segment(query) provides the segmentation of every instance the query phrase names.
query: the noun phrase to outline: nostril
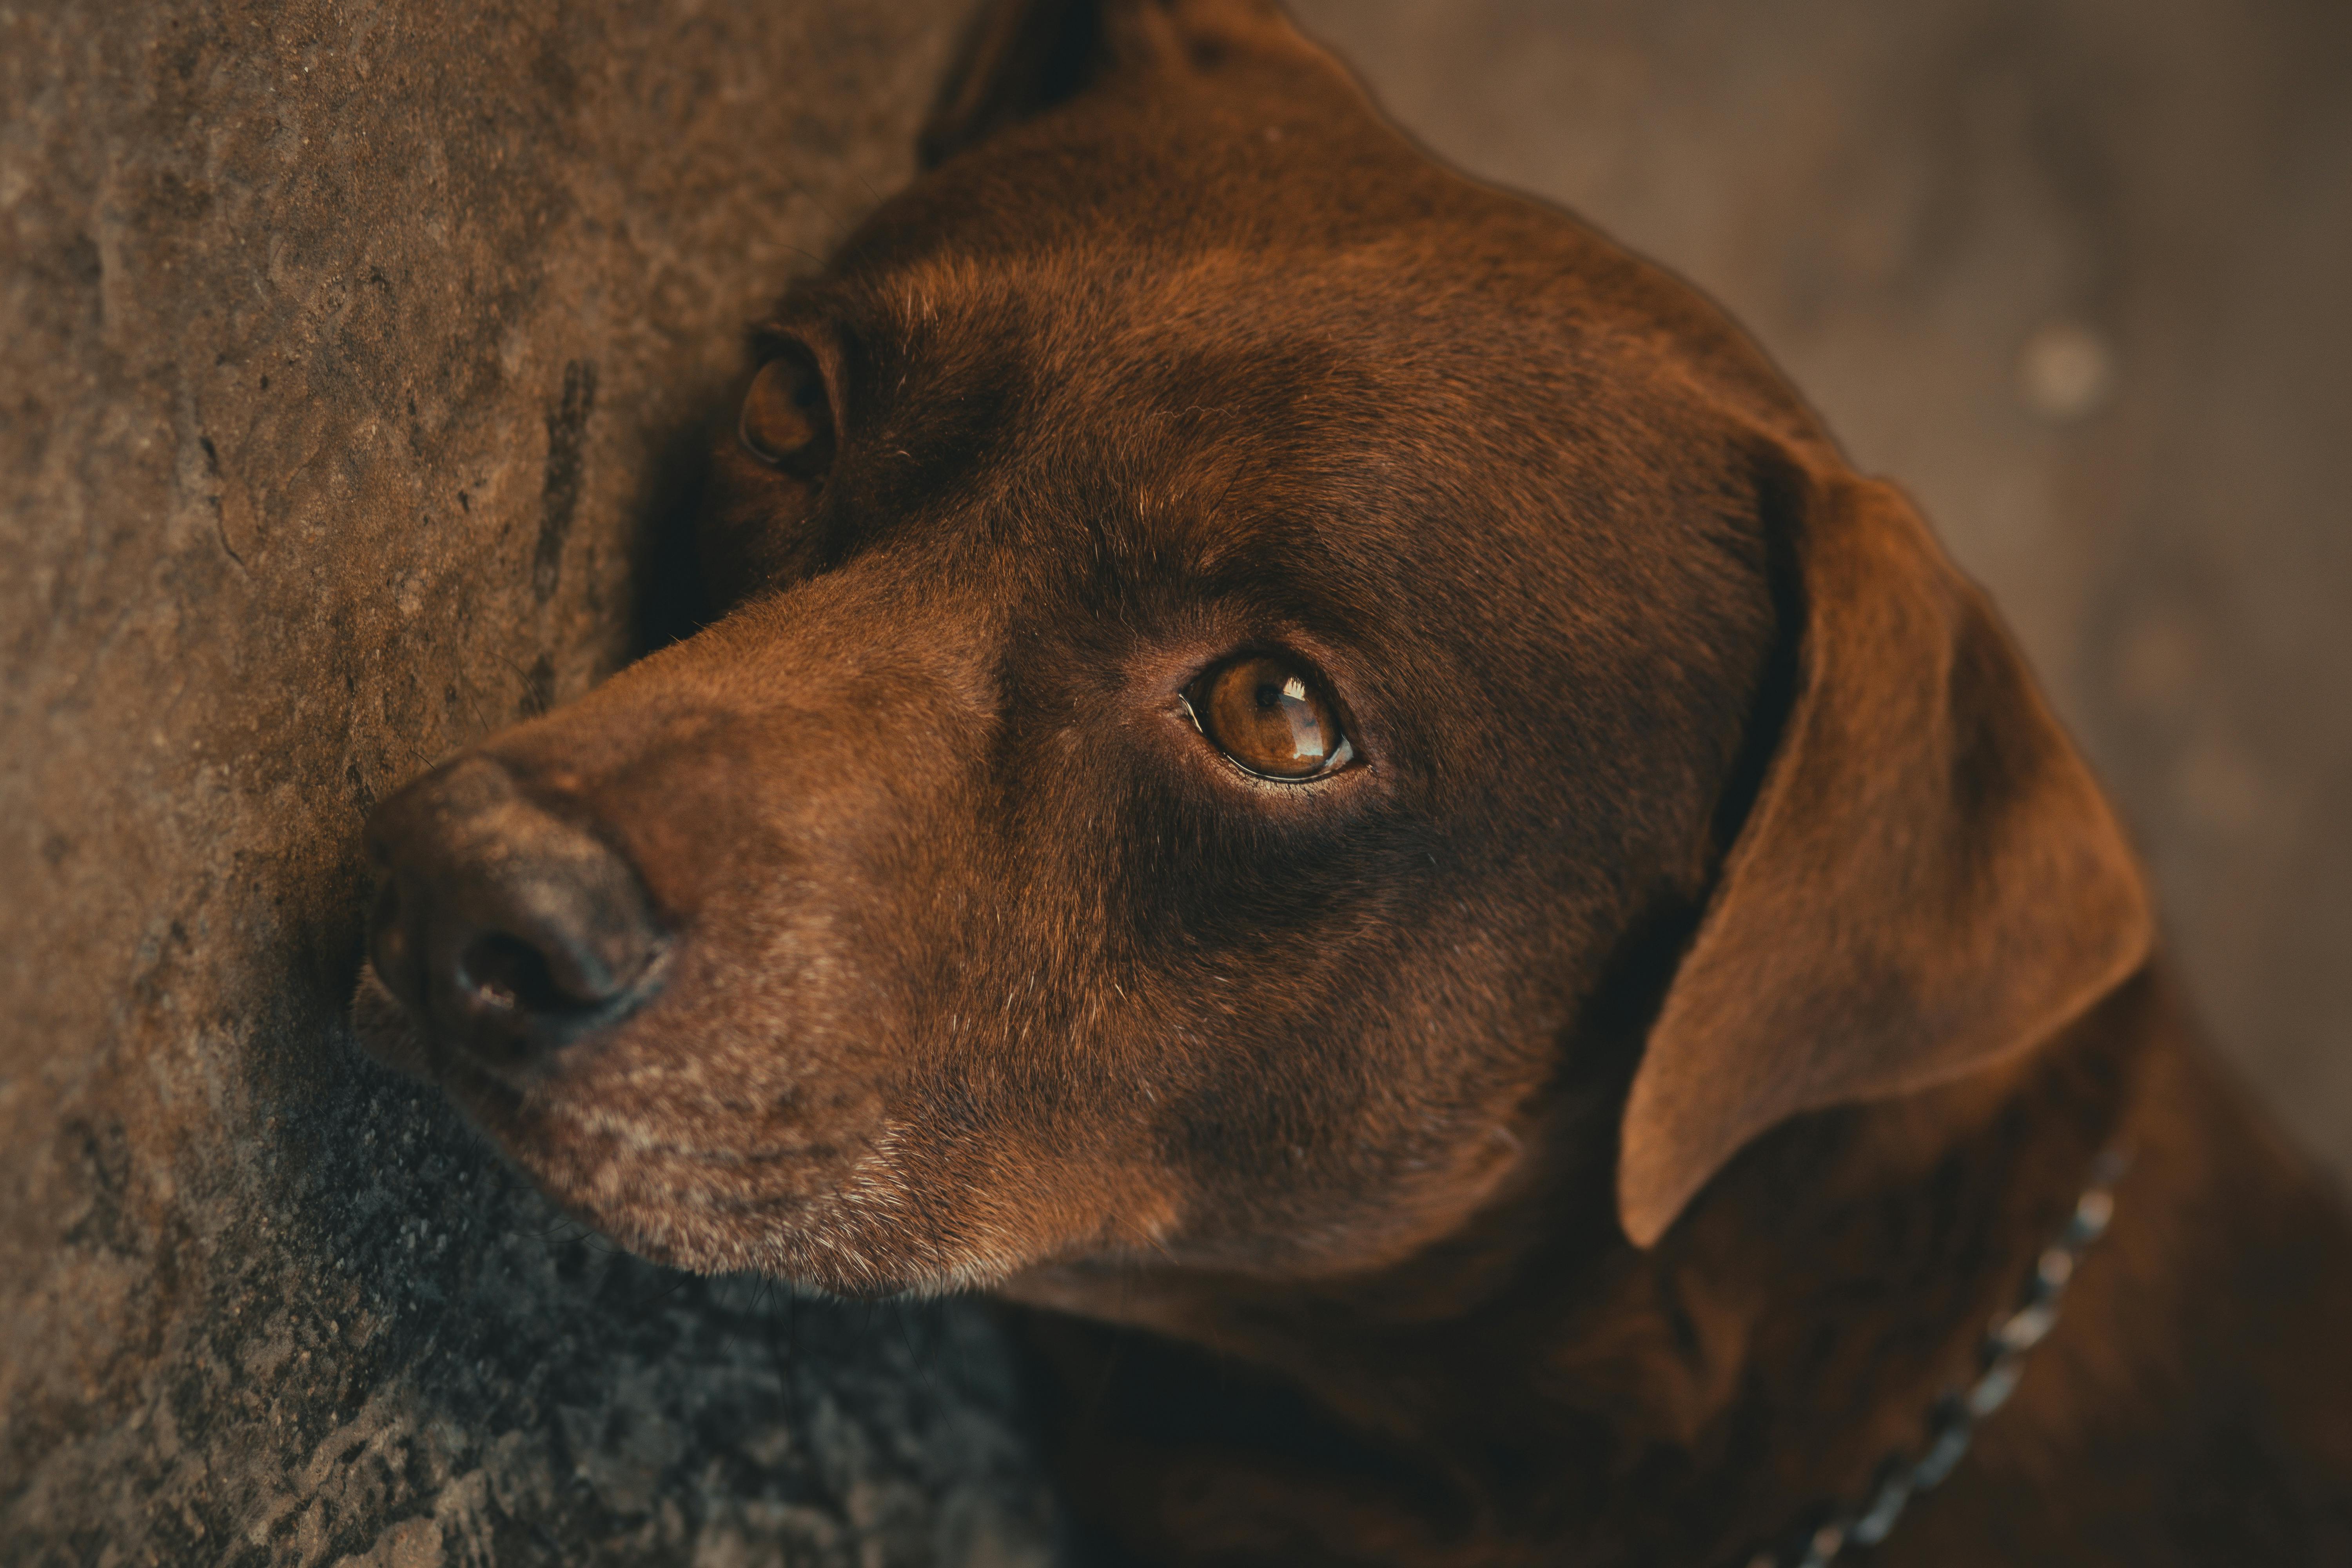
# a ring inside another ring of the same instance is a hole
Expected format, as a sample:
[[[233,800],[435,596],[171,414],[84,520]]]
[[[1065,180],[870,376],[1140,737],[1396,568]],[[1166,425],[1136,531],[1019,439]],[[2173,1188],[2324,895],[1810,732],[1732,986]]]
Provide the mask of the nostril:
[[[436,990],[460,1035],[500,1058],[556,1046],[607,1020],[641,991],[661,945],[637,904],[572,867],[565,876],[550,877],[540,874],[478,885],[445,900],[438,916]]]
[[[545,1015],[594,1005],[603,999],[568,996],[555,982],[545,956],[524,941],[499,931],[478,937],[465,949],[459,958],[458,984],[484,1008],[499,1013]]]

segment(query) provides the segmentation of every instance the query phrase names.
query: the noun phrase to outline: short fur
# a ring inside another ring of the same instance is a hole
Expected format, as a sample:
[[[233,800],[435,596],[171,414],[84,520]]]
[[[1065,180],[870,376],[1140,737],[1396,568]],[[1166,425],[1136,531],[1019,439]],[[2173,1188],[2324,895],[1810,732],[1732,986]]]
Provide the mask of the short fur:
[[[857,1294],[985,1288],[1025,1306],[1042,1418],[1087,1550],[1107,1561],[1273,1564],[1732,1563],[1864,1486],[1922,1426],[2110,1143],[2137,1157],[2057,1331],[1962,1468],[1877,1555],[1889,1563],[2352,1563],[2352,1240],[2327,1196],[2211,1076],[2158,954],[2142,878],[2120,827],[1988,607],[1894,489],[1857,477],[1771,364],[1693,289],[1557,212],[1439,168],[1380,120],[1342,68],[1250,0],[1013,0],[982,10],[921,142],[929,170],[788,297],[759,342],[814,356],[838,401],[838,455],[813,479],[722,444],[706,558],[732,610],[571,706],[497,736],[383,806],[370,839],[394,873],[423,878],[498,855],[625,859],[664,936],[658,988],[631,1012],[520,1065],[458,1050],[372,973],[356,1012],[377,1053],[429,1074],[559,1203],[650,1258]],[[1308,786],[1249,780],[1185,719],[1184,684],[1241,648],[1286,649],[1328,677],[1363,763]]]

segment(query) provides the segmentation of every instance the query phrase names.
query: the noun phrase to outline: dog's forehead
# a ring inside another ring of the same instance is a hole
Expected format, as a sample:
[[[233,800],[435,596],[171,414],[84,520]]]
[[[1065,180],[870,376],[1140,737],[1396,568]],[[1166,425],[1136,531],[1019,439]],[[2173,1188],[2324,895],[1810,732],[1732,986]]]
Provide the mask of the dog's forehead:
[[[1816,434],[1803,401],[1737,325],[1676,274],[1626,251],[1567,211],[1471,180],[1429,157],[1353,94],[1098,101],[1004,136],[932,172],[877,212],[837,256],[835,273],[910,325],[1012,321],[1024,348],[1054,353],[1055,384],[1149,388],[1155,378],[1136,376],[1134,349],[1157,343],[1258,348],[1273,334],[1406,360],[1412,368],[1465,381],[1506,379],[1518,367],[1590,365],[1629,378],[1656,362],[1790,434]]]
[[[987,161],[960,184],[955,164],[926,180],[832,275],[830,297],[871,364],[869,410],[908,453],[955,442],[996,458],[1016,446],[1063,476],[1090,474],[1129,489],[1171,484],[1172,474],[1345,488],[1376,479],[1476,470],[1490,493],[1498,480],[1577,478],[1704,458],[1692,426],[1739,424],[1808,438],[1811,414],[1745,335],[1680,279],[1622,251],[1563,213],[1460,179],[1407,149],[1373,168],[1365,192],[1333,201],[1319,161],[1268,165],[1247,147],[1234,157],[1182,159],[1155,149],[1127,181],[1103,184],[1093,156]]]
[[[866,365],[865,405],[853,412],[848,439],[884,469],[930,472],[952,510],[909,496],[901,518],[1015,514],[1032,525],[1024,543],[1159,556],[1195,579],[1254,560],[1312,577],[1342,544],[1350,572],[1414,573],[1429,551],[1532,549],[1523,534],[1538,529],[1604,553],[1625,542],[1591,537],[1644,510],[1640,501],[1729,452],[1680,363],[1653,330],[1572,297],[1544,303],[1524,278],[1490,257],[1433,267],[1422,236],[1373,234],[1342,248],[1301,247],[1280,255],[1213,245],[1129,258],[1073,244],[976,257],[935,253],[862,278],[837,308]]]
[[[1414,374],[1409,347],[1379,310],[1318,288],[1305,265],[1286,272],[1228,248],[1165,258],[1150,268],[1110,268],[1082,250],[904,268],[877,282],[848,325],[870,367],[868,404],[854,413],[849,437],[873,466],[894,464],[936,475],[933,489],[868,524],[1014,535],[1032,567],[1058,557],[1080,571],[1143,562],[1142,573],[1207,588],[1235,573],[1263,586],[1275,576],[1305,585],[1328,574],[1329,551],[1341,542],[1358,573],[1397,557],[1383,541],[1411,510],[1409,490],[1462,456],[1431,450],[1412,463],[1405,449],[1443,447],[1448,423],[1466,417],[1461,399],[1431,398],[1432,377]]]
[[[862,537],[1014,532],[1029,561],[1152,557],[1186,579],[1212,579],[1222,563],[1270,563],[1293,581],[1345,573],[1393,588],[1474,558],[1535,563],[1549,584],[1618,571],[1652,549],[1657,518],[1711,514],[1739,489],[1743,430],[1811,436],[1811,417],[1769,362],[1702,295],[1556,209],[1461,178],[1367,115],[1312,120],[1247,103],[1174,117],[1109,110],[1024,129],[933,172],[878,211],[793,305],[853,348],[844,454],[858,473],[855,528]]]

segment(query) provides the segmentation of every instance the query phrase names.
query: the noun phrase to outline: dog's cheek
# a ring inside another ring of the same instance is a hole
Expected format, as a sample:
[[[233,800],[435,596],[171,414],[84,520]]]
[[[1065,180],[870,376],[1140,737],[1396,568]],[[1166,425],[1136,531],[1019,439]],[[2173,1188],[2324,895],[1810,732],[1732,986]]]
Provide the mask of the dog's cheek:
[[[1254,798],[1143,772],[1100,779],[1073,768],[1041,788],[1037,826],[1007,858],[1017,925],[1034,928],[1024,944],[978,968],[1022,982],[1003,1059],[1045,1063],[1010,1125],[1039,1150],[1037,1167],[1018,1184],[1038,1210],[1062,1209],[1066,1230],[1049,1257],[1087,1250],[1183,1256],[1211,1265],[1322,1269],[1384,1255],[1452,1225],[1514,1169],[1519,1147],[1507,1126],[1539,1069],[1540,1048],[1512,1051],[1528,1021],[1495,1016],[1512,997],[1493,974],[1515,961],[1496,952],[1447,872],[1460,858],[1423,820],[1375,796],[1359,812],[1253,812]],[[973,994],[971,1005],[1001,1014],[1006,998]],[[1480,1047],[1456,1061],[1446,1054],[1465,1038]]]

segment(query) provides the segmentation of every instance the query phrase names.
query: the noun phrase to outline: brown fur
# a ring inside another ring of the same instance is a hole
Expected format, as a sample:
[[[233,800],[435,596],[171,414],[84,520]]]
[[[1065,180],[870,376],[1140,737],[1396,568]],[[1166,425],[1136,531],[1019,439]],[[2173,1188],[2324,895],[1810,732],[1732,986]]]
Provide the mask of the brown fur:
[[[648,1257],[856,1293],[985,1288],[1026,1305],[1043,1419],[1089,1550],[1112,1561],[1263,1563],[1732,1563],[1864,1484],[1923,1425],[2111,1142],[2137,1157],[2060,1325],[1961,1470],[1878,1553],[1900,1563],[2352,1563],[2352,1246],[2340,1215],[2210,1078],[2168,985],[2131,852],[1992,615],[1894,489],[1855,477],[1773,367],[1703,299],[1559,214],[1443,171],[1382,124],[1339,68],[1247,0],[1033,0],[984,10],[923,141],[933,171],[881,210],[760,332],[821,368],[838,406],[838,451],[812,477],[722,445],[707,561],[737,602],[713,626],[413,784],[371,828],[394,869],[443,878],[489,837],[553,865],[616,852],[665,934],[656,985],[635,1009],[525,1062],[454,1049],[371,975],[357,1014],[377,1053],[432,1075],[558,1201]],[[1184,720],[1185,682],[1235,648],[1282,648],[1328,677],[1363,763],[1310,786],[1247,780]]]

